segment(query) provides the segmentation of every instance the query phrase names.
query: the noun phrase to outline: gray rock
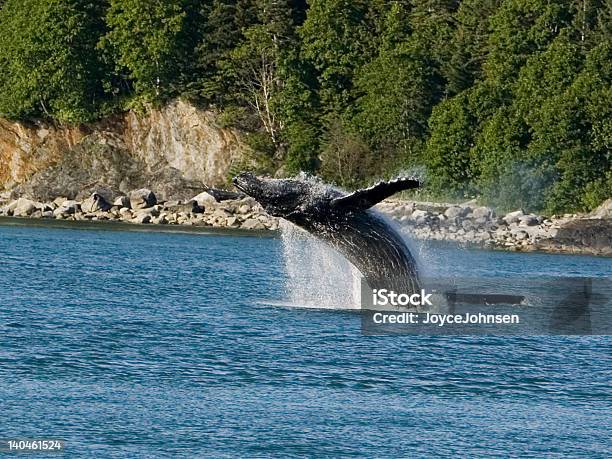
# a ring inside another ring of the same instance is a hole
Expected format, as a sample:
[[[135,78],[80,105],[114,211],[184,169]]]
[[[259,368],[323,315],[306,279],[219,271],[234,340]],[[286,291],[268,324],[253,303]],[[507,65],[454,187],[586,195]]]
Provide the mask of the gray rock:
[[[117,197],[113,203],[113,205],[118,207],[121,208],[130,208],[131,204],[130,203],[130,197],[124,195],[122,196]]]
[[[151,222],[152,218],[153,217],[149,214],[144,213],[140,214],[137,214],[135,218],[131,221],[138,224],[147,224]]]
[[[265,225],[260,221],[256,219],[247,219],[242,223],[241,228],[241,229],[254,230],[263,230],[265,229]]]
[[[24,217],[32,215],[37,209],[37,203],[33,201],[26,198],[20,198],[13,202],[9,204],[8,208],[12,210],[12,215],[16,217]]]
[[[418,209],[414,211],[413,210],[411,217],[412,220],[416,222],[417,225],[422,225],[426,224],[428,219],[430,215],[427,211],[423,210],[418,210]]]
[[[204,212],[205,208],[197,203],[199,202],[191,200],[183,204],[181,201],[171,201],[164,204],[164,208],[168,211],[173,212],[181,212],[195,214],[199,214]]]
[[[131,210],[132,209],[126,208],[124,207],[119,210],[119,217],[124,220],[130,220],[133,218],[133,214]]]
[[[97,193],[93,193],[92,195],[81,203],[81,208],[83,212],[87,213],[91,212],[106,211],[110,210],[111,204],[107,202],[101,194]]]
[[[217,202],[214,197],[207,192],[205,191],[192,198],[191,200],[196,202],[200,207],[214,206]]]
[[[520,219],[524,214],[522,210],[516,210],[518,211],[511,212],[507,214],[503,217],[503,220],[509,225],[514,223],[518,223]]]
[[[487,220],[493,217],[493,213],[492,209],[482,206],[484,207],[479,207],[475,208],[472,212],[472,218],[475,219],[483,219]]]
[[[608,199],[602,204],[594,210],[589,215],[590,218],[605,219],[612,219],[612,198]]]
[[[57,208],[61,206],[65,201],[69,201],[67,197],[56,197],[52,202],[55,206]]]
[[[225,209],[221,208],[217,209],[216,209],[213,214],[213,217],[220,217],[227,218],[232,216],[232,214]]]
[[[444,215],[446,218],[451,219],[458,218],[466,214],[464,208],[457,206],[451,206],[445,210]]]
[[[142,189],[136,190],[129,193],[130,207],[133,209],[142,209],[151,207],[157,204],[157,199],[154,193],[148,189],[144,188]]]
[[[69,200],[65,200],[58,208],[53,211],[55,217],[56,216],[61,215],[66,216],[74,214],[81,210],[79,201]]]
[[[463,220],[461,223],[462,228],[467,231],[472,230],[474,227],[473,223],[471,221],[466,219],[467,220]]]
[[[141,216],[148,215],[151,217],[157,217],[160,215],[162,208],[158,205],[154,205],[156,206],[146,208],[144,209],[136,209],[134,212],[133,210],[134,218],[137,218]]]
[[[151,219],[151,223],[156,224],[161,224],[163,225],[168,224],[168,219],[166,218],[166,214],[161,214],[157,217],[155,217]]]
[[[538,217],[532,214],[528,214],[530,215],[524,215],[519,218],[519,225],[522,226],[533,226],[538,225],[539,221]]]

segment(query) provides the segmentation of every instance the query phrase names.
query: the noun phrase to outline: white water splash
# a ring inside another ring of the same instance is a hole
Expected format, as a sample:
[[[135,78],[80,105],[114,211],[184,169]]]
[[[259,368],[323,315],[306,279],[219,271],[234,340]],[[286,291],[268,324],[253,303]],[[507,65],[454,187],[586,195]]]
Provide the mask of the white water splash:
[[[285,288],[290,306],[301,307],[336,309],[360,309],[361,275],[357,269],[339,253],[291,223],[282,220],[280,225],[285,267],[287,278]]]

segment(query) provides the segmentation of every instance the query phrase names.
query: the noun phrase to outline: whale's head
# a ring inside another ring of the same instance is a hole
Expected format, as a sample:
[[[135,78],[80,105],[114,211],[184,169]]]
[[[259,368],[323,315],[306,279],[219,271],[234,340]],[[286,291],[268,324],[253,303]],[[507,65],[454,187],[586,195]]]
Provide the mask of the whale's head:
[[[245,171],[232,179],[233,183],[239,190],[252,197],[259,202],[268,214],[277,217],[282,217],[291,220],[312,212],[315,202],[313,199],[313,184],[305,180],[291,179],[281,179],[263,178],[257,177],[251,173]]]

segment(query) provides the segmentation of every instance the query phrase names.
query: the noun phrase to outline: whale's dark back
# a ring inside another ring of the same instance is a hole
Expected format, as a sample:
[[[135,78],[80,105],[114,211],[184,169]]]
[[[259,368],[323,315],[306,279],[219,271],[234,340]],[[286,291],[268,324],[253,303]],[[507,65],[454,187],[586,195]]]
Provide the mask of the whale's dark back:
[[[359,270],[366,280],[370,288],[375,289],[385,288],[400,293],[417,292],[421,289],[415,260],[402,236],[382,217],[372,210],[348,214],[311,224],[299,225],[329,244],[342,254]]]

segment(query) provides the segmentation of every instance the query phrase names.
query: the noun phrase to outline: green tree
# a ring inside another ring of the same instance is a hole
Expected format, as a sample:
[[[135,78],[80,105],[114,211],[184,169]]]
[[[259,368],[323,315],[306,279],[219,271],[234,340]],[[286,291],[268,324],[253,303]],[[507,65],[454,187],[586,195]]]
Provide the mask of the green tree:
[[[427,119],[434,102],[436,82],[435,64],[430,61],[423,49],[412,41],[407,12],[401,4],[395,3],[387,14],[385,26],[378,56],[358,70],[355,80],[356,92],[362,94],[357,102],[358,112],[352,121],[355,127],[368,142],[371,148],[379,153],[380,159],[386,162],[391,169],[407,162],[415,163],[427,132]]]
[[[484,66],[486,78],[497,80],[501,84],[508,84],[513,82],[531,54],[546,47],[571,20],[571,16],[566,2],[545,0],[506,0],[490,19],[491,29],[488,42],[490,50],[488,57]]]
[[[236,103],[232,53],[241,43],[244,39],[244,30],[258,23],[256,6],[253,0],[213,0],[209,2],[203,2],[200,13],[202,20],[202,31],[195,49],[195,54],[194,58],[196,78],[189,90],[189,95],[204,102],[218,107]]]
[[[547,207],[550,212],[589,210],[595,207],[604,200],[612,196],[612,108],[610,102],[612,98],[612,45],[608,42],[602,42],[586,54],[583,68],[571,84],[559,98],[547,102],[549,116],[543,120],[540,130],[546,133],[553,132],[561,126],[564,131],[559,140],[568,146],[558,153],[556,165],[559,175],[559,179],[550,190]]]
[[[103,17],[106,3],[83,0],[7,0],[0,11],[0,65],[2,69],[0,76],[0,112],[4,116],[17,119],[40,117],[53,118],[63,122],[81,122],[95,118],[102,103],[108,99],[103,89],[103,82],[108,76],[109,69],[102,63],[96,47],[98,39],[104,32]]]
[[[185,74],[194,40],[187,14],[192,12],[191,3],[186,0],[110,0],[110,6],[106,18],[109,30],[100,45],[111,55],[120,73],[127,72],[127,77],[134,86],[137,93],[148,100],[162,99],[176,92],[176,86]]]
[[[452,35],[448,41],[449,55],[445,62],[444,68],[447,81],[447,93],[453,95],[471,87],[476,81],[483,78],[482,66],[488,55],[489,49],[488,42],[491,17],[495,14],[502,0],[463,0],[460,4],[458,9],[453,15],[453,22]]]
[[[232,78],[235,83],[239,100],[248,105],[257,116],[262,127],[269,137],[276,152],[280,147],[280,132],[283,126],[282,121],[279,115],[278,100],[282,85],[279,70],[284,54],[289,49],[295,45],[295,39],[293,21],[291,8],[287,2],[276,0],[258,0],[258,23],[251,26],[244,31],[244,40],[230,53]]]
[[[318,73],[319,95],[322,108],[326,113],[341,113],[350,107],[354,99],[353,88],[354,71],[369,60],[376,52],[375,28],[370,19],[370,9],[377,4],[364,0],[320,0],[311,4],[305,21],[299,31],[302,43],[303,57],[309,61]]]
[[[302,171],[313,173],[319,166],[318,156],[322,129],[319,116],[320,107],[317,89],[316,72],[308,62],[300,58],[300,49],[296,49],[284,56],[279,67],[279,75],[283,82],[283,85],[276,102],[284,126],[282,132],[283,139],[287,146],[285,165],[288,173],[296,173]]]
[[[429,186],[437,192],[449,195],[463,195],[471,191],[472,181],[474,174],[470,153],[473,143],[475,121],[469,108],[469,103],[466,95],[462,94],[447,100],[435,107],[429,121],[431,132],[427,145],[425,157],[429,172]]]

